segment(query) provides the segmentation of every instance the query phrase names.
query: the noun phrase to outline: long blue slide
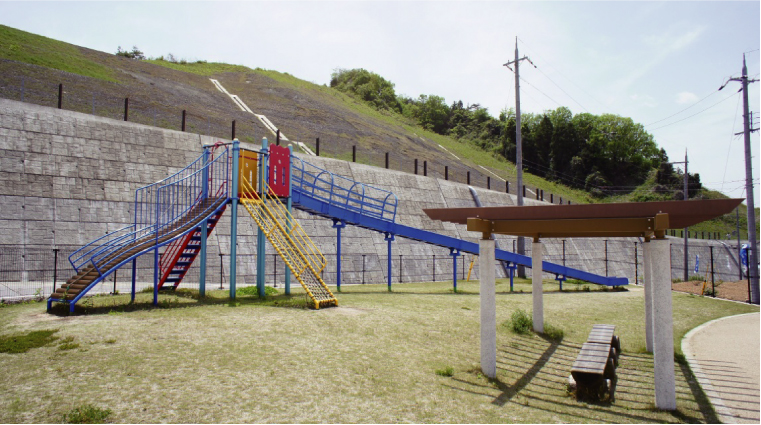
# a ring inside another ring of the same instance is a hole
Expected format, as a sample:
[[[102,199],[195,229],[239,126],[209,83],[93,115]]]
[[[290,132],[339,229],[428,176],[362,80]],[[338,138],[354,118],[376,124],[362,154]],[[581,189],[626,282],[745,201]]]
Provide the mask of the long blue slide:
[[[294,156],[291,179],[293,206],[306,212],[367,229],[387,234],[477,255],[479,251],[479,244],[400,224],[395,221],[398,201],[395,195],[391,192],[360,183],[324,170]],[[542,269],[561,278],[571,278],[608,286],[628,285],[628,277],[607,277],[549,262],[542,261]],[[532,261],[530,257],[503,250],[496,249],[496,259],[532,268]]]

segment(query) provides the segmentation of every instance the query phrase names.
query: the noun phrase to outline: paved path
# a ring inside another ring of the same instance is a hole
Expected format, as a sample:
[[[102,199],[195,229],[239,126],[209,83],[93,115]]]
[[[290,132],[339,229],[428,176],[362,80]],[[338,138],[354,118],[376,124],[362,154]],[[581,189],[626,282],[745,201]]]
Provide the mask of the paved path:
[[[720,420],[724,423],[760,423],[760,407],[759,388],[760,368],[759,341],[761,313],[751,313],[718,319],[699,326],[688,333],[682,341],[682,349],[701,386],[713,405]]]

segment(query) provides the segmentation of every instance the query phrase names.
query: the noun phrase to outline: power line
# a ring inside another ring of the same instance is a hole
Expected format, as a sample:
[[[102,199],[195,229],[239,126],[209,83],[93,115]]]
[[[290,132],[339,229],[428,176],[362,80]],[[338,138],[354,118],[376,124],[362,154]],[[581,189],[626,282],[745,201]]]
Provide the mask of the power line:
[[[561,104],[545,93],[540,90],[522,77],[520,77],[521,81],[522,81],[527,84],[532,88],[542,94],[553,102],[557,104],[558,106],[562,106],[562,104]]]
[[[578,88],[593,100],[596,102],[609,112],[614,113],[608,106],[598,100],[583,88],[579,85],[566,76],[556,67],[552,65],[549,61],[545,59],[540,55],[536,54],[536,50],[532,48],[523,40],[519,38],[518,40],[535,53],[532,53],[541,59],[557,72],[560,75]]]
[[[541,68],[537,67],[538,71],[543,75],[553,84],[565,94],[572,100],[581,107],[584,111],[589,112],[589,110],[588,110],[569,94],[561,87],[551,79],[548,75],[543,72]]]
[[[725,168],[724,173],[722,179],[725,180],[728,167],[728,162],[730,157],[731,149],[732,141],[733,143],[735,137],[740,137],[735,135],[735,128],[737,121],[738,112],[739,110],[740,98],[738,95],[738,99],[736,107],[735,117],[733,121],[732,131],[730,135],[730,140],[728,144],[728,148],[727,155],[725,163]],[[723,183],[722,185],[722,189],[720,192],[723,190]]]
[[[675,116],[680,114],[685,111],[697,105],[708,98],[719,92],[717,91],[712,91],[712,92],[698,101],[687,107],[667,117],[657,121],[645,125],[645,127],[649,127],[650,126],[669,119]]]
[[[662,126],[654,128],[649,130],[650,132],[657,130],[673,125],[686,120],[702,113],[718,105],[731,98],[734,95],[731,95],[714,104],[694,114],[673,122],[669,124],[666,124]]]

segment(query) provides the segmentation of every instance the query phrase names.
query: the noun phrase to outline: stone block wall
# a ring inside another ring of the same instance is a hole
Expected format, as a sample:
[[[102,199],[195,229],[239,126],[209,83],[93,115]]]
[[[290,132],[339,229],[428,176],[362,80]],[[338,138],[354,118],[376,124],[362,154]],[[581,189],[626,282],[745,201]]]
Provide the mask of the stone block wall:
[[[135,191],[139,187],[158,181],[183,168],[202,153],[202,145],[217,142],[216,138],[153,127],[8,100],[0,98],[0,248],[53,249],[70,252],[93,240],[132,223]],[[471,207],[476,205],[467,185],[444,180],[327,158],[303,156],[304,161],[350,179],[393,192],[400,199],[396,219],[403,224],[475,242],[480,234],[469,232],[462,226],[430,220],[423,212],[424,208]],[[597,273],[633,278],[636,270],[642,275],[642,251],[634,240],[614,239],[608,241],[608,254],[603,240],[570,239],[564,240],[543,240],[546,260]],[[387,283],[387,243],[382,234],[348,225],[342,232],[342,283]],[[429,281],[451,280],[453,261],[448,249],[399,238],[392,243],[392,282]],[[323,276],[329,284],[336,281],[336,232],[330,220],[296,211],[294,215],[329,261]],[[238,281],[244,284],[255,283],[257,226],[241,205],[238,214]],[[209,241],[210,279],[226,281],[230,248],[230,215],[227,211]],[[516,196],[482,188],[475,188],[483,206],[516,205]],[[268,244],[268,283],[282,282],[283,263],[274,260],[275,252]],[[140,279],[151,280],[153,259],[146,256],[140,259]],[[732,253],[714,242],[716,261],[733,265],[728,256]],[[457,259],[458,277],[464,276],[472,256],[467,254]],[[498,236],[499,247],[512,251],[516,238]],[[675,240],[672,247],[674,258],[680,257],[681,240]],[[197,274],[194,269],[187,279],[191,283]],[[526,198],[526,205],[543,203]],[[526,241],[526,255],[530,255],[531,243]],[[638,252],[639,266],[635,268],[635,248]],[[503,269],[498,266],[497,277],[504,277]],[[252,145],[241,144],[243,148],[259,148]],[[737,273],[729,267],[728,274]]]

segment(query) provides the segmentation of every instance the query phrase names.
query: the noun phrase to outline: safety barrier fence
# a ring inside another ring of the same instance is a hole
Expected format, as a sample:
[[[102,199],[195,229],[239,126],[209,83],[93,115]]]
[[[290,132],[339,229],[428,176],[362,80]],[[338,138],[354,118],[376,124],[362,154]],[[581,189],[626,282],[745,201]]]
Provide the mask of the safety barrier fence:
[[[54,107],[163,128],[208,135],[228,140],[236,137],[243,142],[260,143],[253,133],[262,131],[261,125],[254,123],[250,114],[231,108],[222,108],[218,111],[207,110],[202,113],[192,110],[192,106],[183,109],[178,105],[193,105],[193,100],[176,95],[176,104],[165,104],[152,100],[150,92],[131,94],[126,92],[126,87],[114,82],[110,82],[0,58],[0,97],[46,106]],[[522,188],[518,188],[515,181],[515,168],[511,163],[499,170],[489,169],[474,165],[469,167],[456,158],[454,153],[443,150],[434,155],[416,157],[410,153],[363,148],[350,143],[334,142],[325,137],[312,137],[290,134],[291,138],[304,143],[319,155],[346,160],[408,173],[428,176],[516,195],[520,190],[527,199],[540,200],[555,204],[569,204],[569,200],[534,186],[524,184]],[[690,232],[687,238],[700,239],[726,239],[721,234],[703,232]],[[669,231],[671,236],[682,237],[683,229]],[[22,66],[27,74],[18,76],[15,71]],[[115,97],[113,93],[125,92],[124,97]],[[747,239],[746,231],[741,229],[741,238]],[[274,140],[270,133],[263,134]],[[161,93],[172,98],[173,94]]]
[[[262,130],[247,113],[224,108],[223,112],[213,111],[196,112],[190,107],[183,109],[176,105],[193,105],[193,100],[177,95],[177,104],[164,104],[151,99],[150,92],[131,94],[120,84],[8,60],[0,59],[0,71],[0,97],[46,106],[169,129],[203,134],[228,140],[236,137],[243,142],[259,143],[253,132]],[[292,139],[303,142],[319,155],[342,159],[405,172],[445,179],[489,189],[518,194],[515,182],[507,183],[504,176],[498,176],[501,172],[466,166],[450,153],[442,151],[427,157],[414,158],[411,154],[366,149],[344,142],[331,142],[326,138],[290,135]],[[561,197],[545,193],[540,189],[526,186],[525,197],[561,204]],[[19,67],[27,68],[27,75],[17,75],[14,71]],[[125,92],[124,97],[115,97],[112,93]],[[53,74],[45,79],[35,75]],[[440,159],[451,156],[451,161]],[[275,139],[269,133],[263,135]]]
[[[47,296],[55,288],[54,281],[59,284],[71,277],[73,271],[67,260],[74,248],[49,249],[2,246],[0,250],[0,299],[12,300]],[[623,240],[607,240],[607,257],[604,240],[592,249],[580,251],[571,246],[571,241],[549,239],[544,241],[545,261],[580,268],[595,274],[630,277],[630,283],[642,283],[644,274],[642,243]],[[737,246],[710,245],[689,246],[688,278],[717,282],[742,280],[747,278],[738,265]],[[441,254],[421,255],[392,254],[392,283],[451,281],[453,276],[453,259],[443,248]],[[342,254],[342,284],[388,284],[388,256],[376,254]],[[207,289],[229,289],[229,254],[215,252],[207,259]],[[131,267],[123,267],[92,290],[88,294],[129,293],[132,276]],[[256,284],[256,254],[238,254],[237,288]],[[275,253],[266,253],[265,284],[281,288],[284,284],[285,263]],[[142,256],[137,259],[137,291],[153,287],[153,256]],[[684,263],[683,246],[677,241],[671,241],[672,281],[683,281]],[[329,286],[336,283],[336,254],[324,254],[328,264],[320,275]],[[457,280],[466,280],[473,255],[464,253],[456,258]],[[199,284],[199,265],[195,262],[179,287],[197,289]],[[471,272],[471,280],[478,280],[479,270],[477,260]],[[496,276],[506,277],[501,267],[496,267]],[[511,249],[510,244],[500,240],[502,248]],[[530,255],[530,243],[525,254]],[[545,275],[546,280],[555,277],[550,275]],[[695,273],[696,259],[699,267]]]

